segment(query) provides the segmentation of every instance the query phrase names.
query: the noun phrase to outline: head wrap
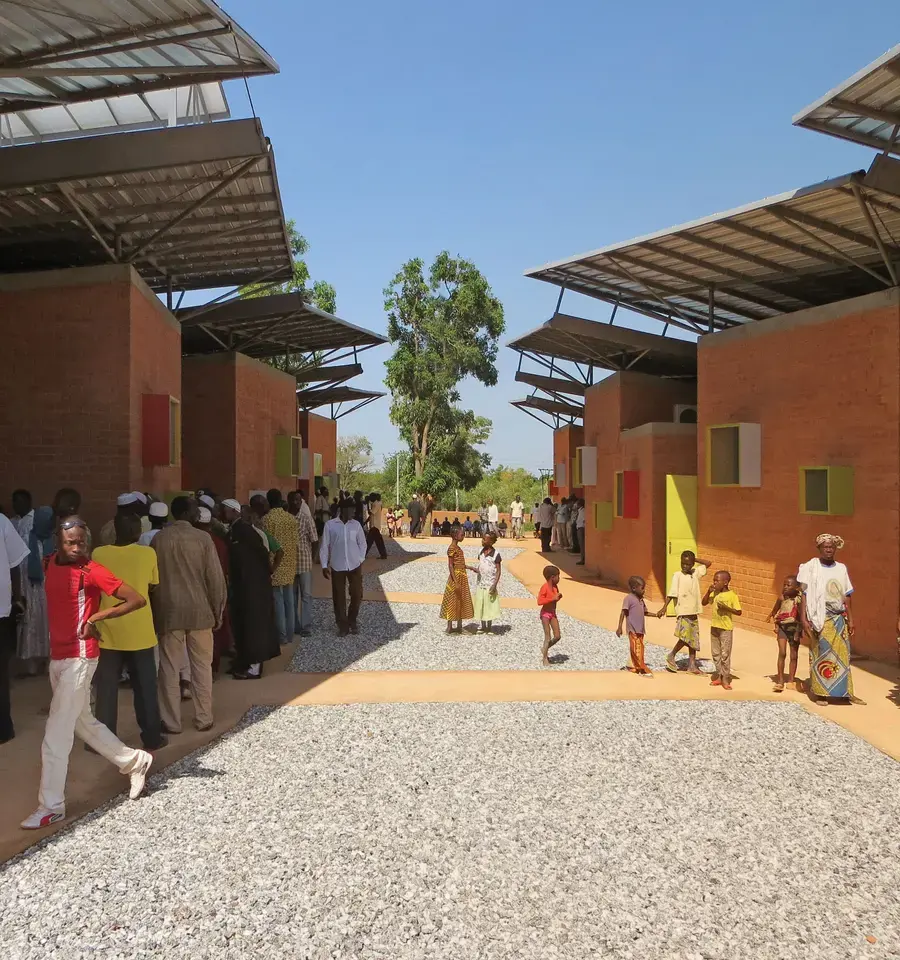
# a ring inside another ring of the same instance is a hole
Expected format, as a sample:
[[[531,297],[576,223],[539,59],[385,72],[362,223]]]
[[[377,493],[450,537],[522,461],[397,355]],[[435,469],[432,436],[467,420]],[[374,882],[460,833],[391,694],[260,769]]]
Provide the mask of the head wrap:
[[[199,508],[198,513],[198,519],[200,523],[205,524],[210,523],[212,517],[211,512],[208,508],[204,506]]]
[[[161,501],[155,501],[150,505],[149,514],[151,517],[164,518],[169,515],[169,509],[166,503]]]
[[[136,490],[131,492],[135,500],[147,505],[148,501],[147,496],[141,491]]]
[[[845,544],[845,542],[842,537],[828,533],[823,533],[818,535],[815,542],[817,547],[829,542],[834,544],[835,548],[839,550],[843,548]]]
[[[235,511],[239,513],[241,512],[241,505],[236,499],[230,498],[222,501],[222,506],[230,509]]]
[[[138,497],[133,491],[128,493],[123,493],[117,497],[117,506],[126,506],[138,502]]]
[[[42,558],[50,555],[54,551],[53,538],[55,515],[53,509],[48,506],[42,506],[35,509],[33,521],[28,544],[30,552],[28,556],[27,571],[29,579],[32,583],[39,584],[44,582],[44,574]]]
[[[215,507],[215,502],[213,498],[209,495],[203,494],[198,498],[200,503],[204,505],[211,510]]]

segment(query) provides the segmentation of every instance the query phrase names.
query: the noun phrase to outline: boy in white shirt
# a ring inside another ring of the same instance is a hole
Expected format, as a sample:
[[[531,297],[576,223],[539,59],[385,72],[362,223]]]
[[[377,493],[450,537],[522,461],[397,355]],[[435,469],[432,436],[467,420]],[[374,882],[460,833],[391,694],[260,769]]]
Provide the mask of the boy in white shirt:
[[[666,669],[671,672],[679,672],[674,658],[682,647],[687,647],[689,654],[688,672],[694,674],[702,673],[696,665],[696,657],[700,647],[699,616],[702,603],[700,580],[704,577],[711,562],[707,560],[698,560],[692,551],[684,551],[681,555],[681,570],[673,575],[672,581],[664,604],[657,615],[660,619],[666,614],[670,602],[674,600],[676,604],[676,644],[666,659]]]

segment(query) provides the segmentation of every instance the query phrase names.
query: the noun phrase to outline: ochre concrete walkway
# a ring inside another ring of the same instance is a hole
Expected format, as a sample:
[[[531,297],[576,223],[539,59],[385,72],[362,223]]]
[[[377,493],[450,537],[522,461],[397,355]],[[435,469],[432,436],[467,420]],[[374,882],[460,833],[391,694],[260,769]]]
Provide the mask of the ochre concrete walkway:
[[[731,693],[709,685],[708,678],[661,672],[648,679],[621,672],[552,670],[434,672],[422,671],[350,671],[338,674],[286,674],[291,650],[266,667],[266,676],[259,682],[238,682],[226,677],[215,683],[216,726],[204,735],[192,729],[192,704],[184,703],[184,732],[156,755],[156,768],[161,768],[206,745],[231,729],[252,705],[315,705],[372,702],[475,702],[639,699],[791,701],[822,717],[838,723],[900,761],[900,673],[896,666],[866,661],[854,663],[855,690],[867,705],[819,707],[797,690],[774,694],[771,677],[777,652],[773,636],[736,628],[732,665],[736,675]],[[35,806],[40,766],[40,748],[50,690],[45,677],[16,682],[12,691],[17,738],[0,748],[0,863],[52,832],[25,833],[17,825]],[[614,630],[624,593],[601,585],[575,565],[573,556],[555,552],[548,557],[538,553],[538,542],[528,538],[518,544],[525,551],[508,561],[508,567],[535,595],[543,581],[541,570],[549,562],[563,569],[561,610],[576,618]],[[71,759],[67,791],[68,823],[121,792],[126,782],[104,759],[88,754],[77,740]],[[121,692],[119,733],[128,743],[138,743],[129,690]],[[439,594],[398,594],[370,591],[366,600],[440,604]],[[668,646],[672,645],[672,620],[649,621],[647,642]],[[504,607],[535,608],[535,647],[539,647],[540,630],[534,601],[503,599]],[[317,569],[314,578],[315,596],[330,596],[328,585]],[[801,650],[800,674],[806,678],[809,657]],[[703,653],[709,655],[708,626],[703,622]],[[367,570],[377,571],[379,560],[368,560]],[[418,558],[410,562],[432,562],[432,558]]]

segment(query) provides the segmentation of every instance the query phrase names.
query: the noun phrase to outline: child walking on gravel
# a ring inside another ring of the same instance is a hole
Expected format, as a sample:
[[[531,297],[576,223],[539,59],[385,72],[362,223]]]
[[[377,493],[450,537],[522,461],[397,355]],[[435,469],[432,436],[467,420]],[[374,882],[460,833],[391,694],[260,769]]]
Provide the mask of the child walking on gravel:
[[[731,657],[733,638],[733,617],[742,615],[741,601],[731,586],[731,574],[727,571],[720,571],[715,574],[713,582],[707,590],[702,601],[703,606],[713,604],[713,614],[710,630],[712,655],[715,667],[711,685],[720,686],[725,690],[731,690]]]
[[[480,621],[479,633],[491,633],[493,620],[499,618],[501,609],[498,593],[498,587],[502,571],[500,554],[495,550],[496,535],[488,532],[482,539],[482,549],[479,555],[477,565],[469,567],[478,577],[474,600],[474,617]]]
[[[688,672],[695,674],[702,673],[695,662],[700,646],[699,617],[701,605],[700,581],[706,574],[710,561],[698,560],[693,552],[688,550],[681,553],[681,570],[674,574],[664,605],[657,614],[660,619],[665,615],[671,601],[675,601],[676,623],[675,635],[677,643],[666,659],[666,669],[671,672],[679,672],[674,657],[682,647],[687,647],[689,654]]]
[[[561,637],[559,623],[556,612],[557,604],[562,598],[562,594],[558,590],[560,571],[556,566],[548,565],[542,570],[545,581],[538,594],[537,602],[541,609],[540,617],[544,634],[544,641],[542,651],[542,663],[546,666],[550,665],[549,649],[560,641]]]
[[[644,658],[645,615],[647,611],[644,599],[645,581],[639,576],[631,576],[628,581],[630,592],[624,599],[616,632],[617,636],[622,637],[623,625],[627,620],[631,664],[625,668],[635,674],[652,677],[652,672],[646,665]]]
[[[771,612],[767,619],[768,623],[774,619],[776,637],[779,647],[776,679],[774,692],[783,692],[785,684],[784,669],[789,645],[790,649],[788,684],[793,686],[797,670],[799,649],[802,638],[803,606],[804,598],[796,576],[788,576],[784,579],[782,593],[776,599]]]

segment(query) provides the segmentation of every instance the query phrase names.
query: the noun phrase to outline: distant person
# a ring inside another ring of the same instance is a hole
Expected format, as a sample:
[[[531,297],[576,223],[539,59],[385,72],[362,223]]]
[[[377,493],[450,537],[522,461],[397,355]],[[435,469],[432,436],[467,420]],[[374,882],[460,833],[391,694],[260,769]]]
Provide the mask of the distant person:
[[[501,519],[497,526],[497,530],[500,538],[506,538],[509,529],[505,519]]]
[[[499,509],[496,503],[491,498],[487,510],[487,521],[488,523],[487,532],[495,535],[498,533]]]
[[[545,553],[551,552],[551,539],[552,537],[555,513],[551,499],[547,496],[538,509],[540,534],[541,540],[541,550]]]
[[[549,565],[544,568],[543,573],[545,582],[540,589],[537,599],[537,603],[541,608],[540,618],[543,629],[544,638],[542,650],[542,662],[544,666],[552,665],[549,656],[549,650],[561,640],[561,633],[557,613],[557,604],[563,598],[558,589],[560,572],[557,567]]]
[[[407,512],[409,517],[410,535],[412,538],[416,538],[420,531],[423,512],[423,505],[419,499],[418,494],[414,494],[412,499],[408,505]]]
[[[441,525],[440,531],[440,535],[444,537],[450,537],[452,534],[452,525],[449,520],[446,516]]]
[[[447,633],[462,633],[462,621],[474,617],[474,608],[468,580],[465,555],[458,542],[462,539],[462,528],[458,526],[452,536],[452,542],[447,552],[449,575],[441,605],[440,619],[447,621]],[[449,522],[445,519],[444,523],[450,528]],[[453,628],[454,621],[457,626]]]
[[[441,525],[436,518],[433,518],[431,526],[431,537],[437,537],[441,536]]]
[[[277,626],[282,647],[293,641],[296,611],[295,581],[297,574],[299,532],[296,518],[286,510],[281,491],[273,487],[267,493],[266,497],[269,508],[262,521],[262,528],[276,540],[284,552],[281,561],[273,572],[271,578]]]
[[[580,554],[580,559],[576,561],[576,565],[585,565],[586,537],[585,538],[586,505],[584,499],[578,499],[576,506],[576,518],[575,522],[576,534],[578,545],[578,550]]]
[[[480,623],[479,633],[492,634],[492,623],[501,616],[501,609],[498,591],[502,570],[501,557],[495,548],[496,535],[488,533],[483,536],[481,549],[476,565],[469,568],[477,574],[477,581],[473,604],[473,615]]]
[[[21,573],[21,564],[29,558],[29,548],[18,534],[9,518],[0,512],[0,744],[4,744],[14,738],[15,734],[11,713],[9,665],[16,652],[17,640],[17,624],[26,612]]]
[[[518,540],[522,539],[522,532],[524,516],[524,505],[519,494],[517,494],[510,507],[510,513],[512,528],[512,535],[514,540]]]
[[[374,543],[381,560],[387,559],[387,554],[381,530],[382,524],[382,515],[383,507],[381,494],[373,491],[368,498],[368,507],[369,525],[367,533],[367,553]]]
[[[320,558],[323,576],[331,582],[334,613],[339,636],[359,633],[358,618],[363,592],[362,567],[367,549],[365,535],[361,526],[354,516],[356,505],[353,500],[345,499],[340,506],[339,516],[326,524],[320,548]],[[347,602],[348,587],[350,600],[348,611]]]
[[[472,537],[474,528],[471,518],[467,516],[464,522],[463,521],[463,526],[465,537]]]
[[[149,508],[149,519],[151,527],[149,531],[141,533],[138,543],[143,546],[151,546],[153,540],[158,532],[164,528],[168,521],[169,509],[166,503],[161,501],[154,501]]]

